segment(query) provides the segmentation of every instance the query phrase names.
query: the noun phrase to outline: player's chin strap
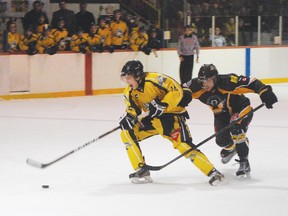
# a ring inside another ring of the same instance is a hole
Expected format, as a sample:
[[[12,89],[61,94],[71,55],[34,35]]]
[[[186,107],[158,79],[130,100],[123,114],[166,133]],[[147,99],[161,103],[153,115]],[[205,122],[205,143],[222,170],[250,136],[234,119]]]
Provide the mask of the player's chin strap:
[[[266,105],[263,103],[261,104],[244,115],[236,120],[236,121],[231,122],[229,125],[223,128],[219,131],[210,136],[198,144],[171,160],[165,164],[160,166],[151,166],[146,164],[142,164],[140,165],[142,169],[153,171],[158,171],[164,168],[181,158],[189,153],[194,150],[198,148],[202,145],[225,131],[229,129],[233,126],[238,122],[245,118],[249,115],[253,113],[264,106]]]

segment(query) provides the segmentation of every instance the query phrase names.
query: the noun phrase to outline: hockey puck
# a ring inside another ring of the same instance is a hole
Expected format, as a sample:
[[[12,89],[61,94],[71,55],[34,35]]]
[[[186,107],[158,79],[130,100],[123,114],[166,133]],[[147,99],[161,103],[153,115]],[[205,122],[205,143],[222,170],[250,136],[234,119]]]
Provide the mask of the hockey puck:
[[[47,189],[49,188],[49,185],[42,185],[42,188]]]

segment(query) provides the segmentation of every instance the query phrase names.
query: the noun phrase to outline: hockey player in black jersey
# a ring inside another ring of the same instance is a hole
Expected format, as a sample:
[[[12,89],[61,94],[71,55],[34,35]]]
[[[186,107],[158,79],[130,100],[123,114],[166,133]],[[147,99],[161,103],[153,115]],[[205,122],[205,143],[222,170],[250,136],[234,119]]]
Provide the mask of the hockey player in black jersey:
[[[253,109],[250,105],[250,100],[243,95],[246,93],[257,93],[268,109],[273,108],[273,104],[277,102],[277,97],[273,92],[271,86],[263,84],[260,80],[238,75],[232,73],[223,75],[218,74],[216,67],[212,64],[204,64],[200,69],[197,77],[182,86],[189,88],[192,92],[192,98],[198,99],[203,103],[210,107],[214,114],[214,122],[215,132],[217,132],[248,112]],[[236,176],[243,178],[249,176],[251,171],[248,159],[249,151],[249,142],[246,136],[248,126],[252,119],[253,115],[251,114],[238,123],[233,127],[216,136],[216,142],[218,146],[222,148],[220,153],[222,162],[226,164],[237,154],[239,158],[240,167],[236,173]]]

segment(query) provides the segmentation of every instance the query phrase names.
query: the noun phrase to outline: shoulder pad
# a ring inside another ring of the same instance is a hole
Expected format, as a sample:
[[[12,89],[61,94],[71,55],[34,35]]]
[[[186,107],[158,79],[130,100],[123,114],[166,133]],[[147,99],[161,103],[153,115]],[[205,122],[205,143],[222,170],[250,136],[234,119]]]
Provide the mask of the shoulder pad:
[[[238,83],[238,79],[239,79],[238,75],[237,75],[233,73],[230,74],[220,75],[219,74],[218,79],[217,86],[222,89],[230,91],[233,91],[236,87]]]

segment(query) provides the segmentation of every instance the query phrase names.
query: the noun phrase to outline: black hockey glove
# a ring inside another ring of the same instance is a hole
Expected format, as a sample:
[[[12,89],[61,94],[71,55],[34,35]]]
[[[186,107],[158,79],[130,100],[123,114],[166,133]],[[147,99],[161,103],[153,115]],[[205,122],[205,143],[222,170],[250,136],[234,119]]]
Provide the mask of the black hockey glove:
[[[129,130],[133,129],[134,126],[136,122],[135,120],[137,119],[132,115],[127,113],[126,116],[121,119],[119,123],[122,130]]]
[[[192,94],[191,90],[187,88],[183,88],[183,96],[181,100],[178,105],[179,106],[184,107],[184,108],[189,105],[189,104],[192,100]]]
[[[111,46],[108,47],[108,50],[111,54],[112,53],[115,51],[115,47],[111,45]]]
[[[149,103],[149,115],[151,118],[158,117],[162,115],[165,109],[168,105],[169,104],[161,102],[159,99],[155,99]]]
[[[87,47],[87,43],[82,43],[80,44],[79,45],[79,49],[80,53],[85,54],[87,52],[86,47]]]
[[[277,96],[273,93],[272,88],[270,85],[268,85],[261,89],[261,91],[259,93],[261,99],[264,104],[265,102],[265,106],[269,109],[273,108],[273,106],[272,105],[277,102],[278,102]]]

